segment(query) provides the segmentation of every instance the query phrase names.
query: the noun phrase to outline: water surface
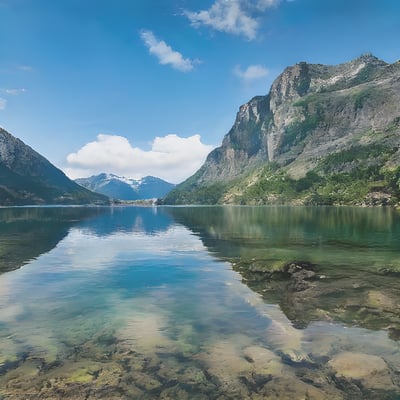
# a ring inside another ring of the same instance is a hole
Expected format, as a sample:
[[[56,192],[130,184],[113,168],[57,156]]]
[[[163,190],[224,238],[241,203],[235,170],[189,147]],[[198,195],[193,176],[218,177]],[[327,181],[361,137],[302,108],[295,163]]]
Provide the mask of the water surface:
[[[398,214],[385,209],[257,207],[120,208],[29,208],[0,210],[0,259],[4,273],[0,276],[0,399],[237,399],[395,399],[399,396],[400,348],[396,336],[400,321],[398,303],[400,225]],[[304,290],[293,290],[289,279],[266,279],[268,272],[293,262],[311,263],[317,274]]]

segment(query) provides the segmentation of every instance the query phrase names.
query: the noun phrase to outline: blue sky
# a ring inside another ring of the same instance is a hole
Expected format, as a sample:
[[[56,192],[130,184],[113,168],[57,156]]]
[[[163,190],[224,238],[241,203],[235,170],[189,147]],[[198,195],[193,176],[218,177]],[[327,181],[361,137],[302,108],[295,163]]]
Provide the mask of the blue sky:
[[[266,94],[272,82],[286,66],[302,61],[314,63],[335,64],[348,61],[368,51],[390,64],[400,59],[400,1],[396,0],[85,0],[0,0],[0,125],[42,154],[73,178],[101,172],[110,172],[133,177],[156,175],[173,182],[178,182],[189,176],[200,166],[208,152],[220,143],[233,124],[238,107],[256,95]]]

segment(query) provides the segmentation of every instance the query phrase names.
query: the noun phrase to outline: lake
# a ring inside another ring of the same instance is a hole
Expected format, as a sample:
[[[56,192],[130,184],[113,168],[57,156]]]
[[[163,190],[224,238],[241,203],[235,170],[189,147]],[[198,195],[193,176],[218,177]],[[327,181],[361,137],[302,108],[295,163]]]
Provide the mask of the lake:
[[[221,207],[34,207],[0,209],[0,399],[288,399],[400,399],[400,214],[388,208],[314,207]]]

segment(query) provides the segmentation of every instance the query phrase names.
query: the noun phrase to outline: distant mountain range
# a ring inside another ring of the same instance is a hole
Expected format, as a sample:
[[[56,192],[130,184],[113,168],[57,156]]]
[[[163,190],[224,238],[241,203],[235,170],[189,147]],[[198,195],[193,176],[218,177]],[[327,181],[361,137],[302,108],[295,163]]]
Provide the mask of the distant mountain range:
[[[166,204],[341,204],[368,205],[400,205],[400,61],[390,65],[369,53],[349,62],[332,66],[302,62],[286,68],[273,83],[268,94],[255,97],[240,107],[234,124],[223,140],[222,145],[211,152],[202,167],[192,176],[169,193],[165,200]]]
[[[108,204],[110,199],[100,194],[94,193],[84,188],[71,180],[60,170],[53,165],[45,158],[21,141],[0,127],[0,205],[5,206],[24,205],[55,204]]]
[[[147,176],[138,180],[122,177],[112,174],[101,173],[101,174],[89,177],[90,178],[80,178],[75,180],[76,183],[90,190],[107,196],[113,199],[126,200],[137,200],[157,198],[163,198],[176,186],[173,184],[165,181],[159,178]]]

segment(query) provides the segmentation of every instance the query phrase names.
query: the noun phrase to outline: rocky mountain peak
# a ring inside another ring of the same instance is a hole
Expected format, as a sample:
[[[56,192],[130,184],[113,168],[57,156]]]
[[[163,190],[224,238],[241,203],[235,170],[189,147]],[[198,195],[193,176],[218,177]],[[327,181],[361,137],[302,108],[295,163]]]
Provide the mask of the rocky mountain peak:
[[[285,102],[294,100],[306,94],[310,86],[311,77],[310,76],[309,65],[305,62],[301,62],[290,67],[287,67],[284,71],[274,82],[270,90],[271,100],[271,110],[276,110],[278,106]]]
[[[362,63],[366,64],[383,65],[388,65],[386,62],[380,59],[371,53],[364,53],[353,61],[353,63]]]
[[[353,172],[355,178],[350,180],[351,184],[365,176],[372,181],[381,182],[388,169],[397,167],[400,159],[399,129],[400,125],[400,62],[389,64],[370,54],[364,54],[354,60],[336,65],[312,64],[303,61],[288,67],[275,79],[268,94],[255,97],[239,108],[234,125],[224,138],[221,146],[209,154],[205,163],[197,173],[179,186],[168,198],[175,203],[190,201],[223,202],[237,201],[246,202],[248,187],[258,187],[247,197],[262,196],[256,201],[263,202],[276,201],[263,197],[263,191],[272,191],[269,179],[279,175],[274,190],[280,191],[285,174],[292,179],[303,179],[311,171],[319,184],[322,198],[333,184],[329,175],[348,174],[341,178],[344,183]],[[233,182],[231,192],[224,197],[220,194]],[[271,172],[271,178],[267,168],[275,168],[279,173]],[[368,191],[368,186],[363,183],[359,186]],[[388,180],[388,192],[392,184]]]
[[[305,62],[300,62],[292,66],[287,67],[276,79],[273,83],[270,91],[271,99],[271,110],[275,111],[281,104],[296,100],[310,93],[314,93],[342,89],[369,81],[374,79],[385,70],[388,64],[370,53],[366,53],[351,61],[337,65],[332,65],[312,64]]]

